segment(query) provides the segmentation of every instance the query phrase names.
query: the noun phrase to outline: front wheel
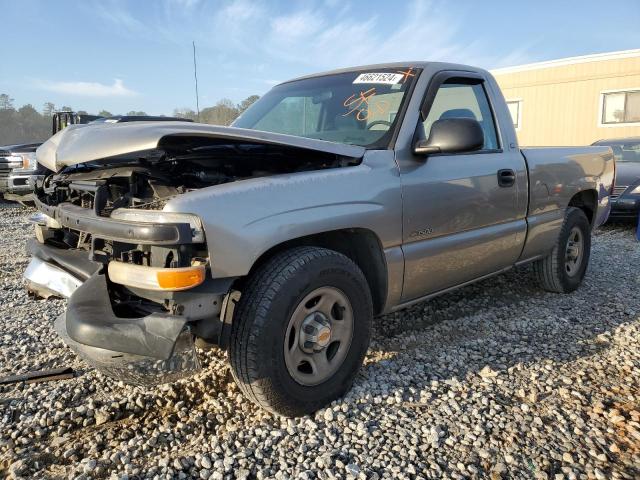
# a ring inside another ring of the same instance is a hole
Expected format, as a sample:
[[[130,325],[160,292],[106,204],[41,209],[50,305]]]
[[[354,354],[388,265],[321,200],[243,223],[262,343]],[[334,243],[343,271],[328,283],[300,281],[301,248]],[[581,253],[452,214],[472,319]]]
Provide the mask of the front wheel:
[[[579,287],[583,280],[589,263],[591,244],[591,230],[589,222],[584,212],[580,208],[569,207],[556,244],[550,255],[534,263],[534,270],[539,284],[545,290],[558,293],[570,293]]]
[[[287,416],[298,416],[314,412],[344,394],[351,386],[369,345],[372,314],[371,294],[366,279],[358,266],[347,257],[335,251],[313,247],[298,247],[276,254],[250,277],[234,313],[230,346],[230,358],[233,375],[242,392],[253,402],[271,412]]]

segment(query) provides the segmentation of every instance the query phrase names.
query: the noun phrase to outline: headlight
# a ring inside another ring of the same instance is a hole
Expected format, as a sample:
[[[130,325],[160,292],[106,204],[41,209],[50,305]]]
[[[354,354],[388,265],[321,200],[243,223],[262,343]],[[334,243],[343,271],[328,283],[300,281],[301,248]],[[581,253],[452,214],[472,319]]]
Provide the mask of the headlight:
[[[114,210],[111,214],[111,218],[121,220],[136,222],[163,223],[189,223],[192,233],[192,242],[197,243],[204,242],[204,230],[200,218],[196,215],[184,213],[179,213],[150,210],[142,210],[126,208],[121,208]]]
[[[640,194],[640,185],[639,185],[634,188],[634,189],[629,192],[631,194]]]
[[[22,163],[22,169],[32,170],[36,168],[37,163],[36,162],[36,155],[34,151],[29,153],[15,153],[11,156],[17,157]]]

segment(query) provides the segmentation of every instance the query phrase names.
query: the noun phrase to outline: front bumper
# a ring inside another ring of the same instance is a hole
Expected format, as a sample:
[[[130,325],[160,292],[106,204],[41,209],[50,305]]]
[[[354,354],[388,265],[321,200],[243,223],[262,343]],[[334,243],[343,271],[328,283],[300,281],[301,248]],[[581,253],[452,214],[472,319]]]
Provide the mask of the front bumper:
[[[70,249],[66,250],[40,243],[35,239],[30,239],[27,244],[27,251],[31,254],[32,258],[24,274],[28,290],[43,297],[56,296],[67,298],[85,281],[101,268],[101,264],[89,260],[86,251]]]
[[[105,274],[97,272],[73,292],[69,298],[67,311],[56,320],[56,330],[65,342],[71,348],[88,363],[106,375],[132,384],[149,385],[170,382],[192,375],[199,370],[200,365],[186,317],[157,312],[136,318],[120,318],[114,313],[109,296]]]
[[[56,266],[44,261],[37,257],[33,257],[24,273],[24,277],[27,282],[27,290],[43,298],[48,298],[52,296],[57,297],[69,298],[76,289],[82,284],[82,280],[62,269]]]
[[[17,171],[15,169],[9,176],[7,180],[7,192],[16,195],[23,195],[32,194],[34,187],[36,178],[42,178],[45,176],[35,176],[36,171],[22,170]]]
[[[135,385],[150,385],[172,382],[196,373],[200,367],[187,317],[169,314],[161,311],[137,318],[120,318],[113,311],[105,275],[100,272],[102,265],[87,259],[87,252],[83,250],[63,249],[40,243],[33,239],[28,242],[27,248],[33,257],[24,274],[28,289],[46,297],[53,295],[68,298],[67,311],[56,320],[56,330],[67,345],[89,364],[106,375]]]
[[[22,162],[17,160],[11,156],[0,156],[0,193],[8,193],[9,180],[8,179],[12,173],[13,169],[18,169],[22,166]]]
[[[70,338],[85,345],[101,348],[106,348],[120,352],[162,359],[168,359],[171,355],[175,342],[187,321],[187,317],[168,314],[160,311],[138,318],[121,318],[116,316],[111,306],[106,276],[98,272],[81,285],[69,298],[66,315],[66,325]]]
[[[34,198],[34,202],[37,209],[59,222],[62,226],[84,232],[90,232],[94,237],[110,239],[116,241],[148,245],[176,245],[192,243],[192,232],[188,223],[164,223],[136,222],[114,219],[97,215],[94,211],[68,203],[63,203],[56,206],[51,206],[41,202],[38,198]]]
[[[633,219],[637,218],[640,213],[640,195],[623,195],[612,200],[611,207],[610,218],[626,218]]]
[[[29,241],[28,248],[33,258],[25,275],[33,290],[44,292],[51,291],[68,298],[67,311],[56,321],[56,330],[71,349],[88,363],[106,375],[132,384],[149,385],[174,381],[193,374],[200,368],[194,344],[194,336],[212,344],[220,339],[223,325],[220,316],[223,300],[234,279],[206,279],[200,284],[186,290],[172,289],[157,291],[139,286],[134,286],[135,282],[118,282],[115,277],[109,277],[109,265],[114,262],[113,251],[95,255],[95,244],[106,240],[133,246],[148,245],[152,248],[172,250],[183,249],[191,256],[190,244],[195,242],[190,223],[133,221],[98,215],[94,208],[84,208],[68,203],[48,205],[35,197],[34,202],[39,210],[50,218],[35,219],[37,240]],[[92,238],[90,249],[57,247],[63,241],[58,234],[65,227],[72,231],[89,233]],[[148,266],[157,270],[167,268]],[[101,258],[105,263],[93,261]]]
[[[62,314],[57,319],[54,326],[56,331],[61,338],[77,355],[94,368],[107,376],[133,385],[150,386],[177,381],[197,373],[201,368],[197,354],[194,347],[193,337],[188,330],[183,331],[176,340],[172,354],[168,359],[164,360],[89,346],[75,341],[68,335],[66,314]]]

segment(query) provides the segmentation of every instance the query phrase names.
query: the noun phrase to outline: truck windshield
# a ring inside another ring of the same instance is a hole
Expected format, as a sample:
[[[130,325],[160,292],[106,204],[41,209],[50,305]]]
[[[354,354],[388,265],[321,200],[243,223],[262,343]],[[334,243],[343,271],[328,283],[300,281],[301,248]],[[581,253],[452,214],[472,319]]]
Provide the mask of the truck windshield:
[[[387,148],[398,121],[408,92],[417,78],[420,70],[410,67],[389,69],[385,68],[328,75],[289,82],[276,86],[256,102],[233,123],[234,127],[244,128],[363,146],[370,148]]]

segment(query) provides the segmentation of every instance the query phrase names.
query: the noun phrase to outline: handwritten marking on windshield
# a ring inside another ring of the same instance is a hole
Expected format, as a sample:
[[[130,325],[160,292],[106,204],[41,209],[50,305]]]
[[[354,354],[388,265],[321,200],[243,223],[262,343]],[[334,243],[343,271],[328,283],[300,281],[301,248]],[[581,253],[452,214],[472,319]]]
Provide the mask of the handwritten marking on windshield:
[[[355,115],[356,119],[360,121],[365,121],[369,119],[371,107],[368,102],[376,95],[376,91],[375,86],[365,91],[360,91],[359,95],[353,94],[344,101],[343,105],[349,110],[341,116],[347,116],[357,111]],[[382,115],[386,113],[389,109],[389,102],[382,100],[372,104],[373,110]]]
[[[410,67],[408,70],[404,71],[400,71],[396,72],[403,75],[403,76],[400,82],[400,83],[404,83],[411,77],[415,77],[415,73],[413,73],[413,67]]]

